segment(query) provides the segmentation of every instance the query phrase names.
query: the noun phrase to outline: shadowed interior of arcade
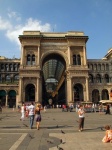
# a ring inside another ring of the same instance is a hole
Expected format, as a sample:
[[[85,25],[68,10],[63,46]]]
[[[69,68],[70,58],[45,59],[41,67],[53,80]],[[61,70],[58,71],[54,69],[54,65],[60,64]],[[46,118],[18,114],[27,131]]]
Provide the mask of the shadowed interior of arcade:
[[[50,105],[62,104],[66,103],[66,79],[65,81],[66,77],[65,70],[66,69],[66,65],[65,61],[60,55],[56,54],[51,54],[44,58],[42,66],[43,75],[42,80],[42,101],[43,105],[51,104]]]

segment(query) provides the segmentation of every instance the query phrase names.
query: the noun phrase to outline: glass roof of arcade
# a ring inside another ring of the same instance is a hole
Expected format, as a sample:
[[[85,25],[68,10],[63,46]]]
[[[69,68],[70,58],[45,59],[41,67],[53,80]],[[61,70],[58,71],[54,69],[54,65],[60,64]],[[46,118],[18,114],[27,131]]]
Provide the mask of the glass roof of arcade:
[[[44,78],[46,85],[46,90],[49,92],[51,92],[55,90],[56,86],[57,86],[59,81],[60,81],[62,75],[65,69],[65,66],[63,62],[58,59],[52,58],[53,59],[48,59],[48,60],[44,62],[43,66],[43,70]]]

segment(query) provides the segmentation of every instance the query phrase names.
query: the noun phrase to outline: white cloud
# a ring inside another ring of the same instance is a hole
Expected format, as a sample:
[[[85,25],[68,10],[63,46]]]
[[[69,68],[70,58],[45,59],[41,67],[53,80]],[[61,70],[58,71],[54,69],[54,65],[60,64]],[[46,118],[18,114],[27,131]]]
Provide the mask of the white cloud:
[[[20,43],[18,39],[18,36],[22,34],[24,32],[22,31],[29,30],[37,30],[46,32],[47,31],[51,31],[51,25],[48,23],[42,24],[41,21],[37,20],[32,20],[34,19],[30,18],[26,21],[25,25],[18,24],[20,25],[13,26],[13,28],[8,28],[8,30],[6,30],[6,36],[9,40],[10,38],[10,41],[15,42],[19,45],[20,45]]]
[[[11,23],[9,21],[5,20],[0,16],[0,30],[5,30],[13,28],[12,27]]]
[[[8,16],[10,19],[14,19],[13,18],[17,21],[20,21],[21,19],[21,18],[17,12],[11,11],[9,9]]]

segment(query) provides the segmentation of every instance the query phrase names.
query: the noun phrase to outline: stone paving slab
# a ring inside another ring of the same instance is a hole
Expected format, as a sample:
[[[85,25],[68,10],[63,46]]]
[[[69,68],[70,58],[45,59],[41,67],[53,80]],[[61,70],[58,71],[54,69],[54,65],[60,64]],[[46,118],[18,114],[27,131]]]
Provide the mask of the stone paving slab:
[[[112,144],[110,143],[103,143],[102,140],[105,134],[105,131],[101,131],[100,127],[105,125],[107,124],[112,125],[112,115],[105,115],[103,112],[102,114],[96,113],[88,113],[86,114],[85,125],[85,130],[82,132],[78,132],[78,116],[76,112],[75,111],[71,112],[62,112],[61,109],[49,109],[45,112],[41,111],[42,117],[42,121],[40,126],[40,130],[36,130],[36,124],[34,121],[34,125],[33,129],[30,129],[29,127],[29,118],[25,118],[25,122],[21,122],[20,119],[21,114],[16,110],[12,111],[12,109],[6,109],[8,110],[3,110],[3,112],[0,116],[0,150],[8,150],[15,144],[18,144],[16,149],[12,149],[15,150],[56,150],[60,149],[56,146],[63,147],[64,150],[108,150],[112,149]],[[64,134],[60,133],[62,129],[66,133]],[[61,140],[66,143],[62,144],[60,142],[60,138]],[[28,127],[26,127],[22,124],[27,124],[28,126]],[[4,144],[7,144],[6,145],[5,149],[4,148]],[[7,136],[4,137],[5,134],[9,136],[5,137]],[[30,135],[34,138],[29,138],[31,137],[28,135]],[[47,141],[51,141],[52,143],[47,142]],[[22,138],[22,135],[24,135],[24,138]],[[20,143],[19,145],[19,141],[21,141]]]
[[[50,133],[49,136],[51,137],[55,137],[59,139],[63,139],[62,140],[64,144],[57,145],[60,147],[64,149],[65,150],[111,150],[112,148],[112,143],[102,143],[101,140],[104,135],[104,132],[78,132],[76,133],[67,133],[63,135],[64,134],[58,133]],[[57,146],[55,147],[48,149],[50,150],[57,150]]]

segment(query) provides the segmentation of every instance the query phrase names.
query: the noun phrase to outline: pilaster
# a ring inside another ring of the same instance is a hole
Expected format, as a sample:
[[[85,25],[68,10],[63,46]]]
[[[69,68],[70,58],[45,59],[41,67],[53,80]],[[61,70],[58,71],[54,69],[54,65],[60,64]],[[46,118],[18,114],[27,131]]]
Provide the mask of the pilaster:
[[[67,79],[67,103],[72,102],[72,80],[69,76]]]
[[[5,105],[7,108],[8,104],[8,95],[6,95],[6,103]]]
[[[69,66],[71,63],[70,50],[70,46],[68,46],[68,60],[69,64],[68,62]]]
[[[21,77],[20,76],[19,85],[19,100],[18,101],[19,103],[22,102],[22,82],[23,78]]]
[[[83,54],[84,58],[84,65],[87,65],[87,61],[86,52],[86,48],[87,47],[83,46],[83,52],[84,56]]]
[[[37,84],[36,93],[36,97],[35,102],[38,103],[39,101],[39,78],[37,78]]]
[[[38,46],[38,60],[37,65],[40,66],[40,46]]]
[[[21,65],[23,65],[23,60],[24,56],[23,58],[23,52],[24,46],[21,45]]]
[[[88,77],[86,77],[86,101],[89,101],[89,90],[88,81]]]

